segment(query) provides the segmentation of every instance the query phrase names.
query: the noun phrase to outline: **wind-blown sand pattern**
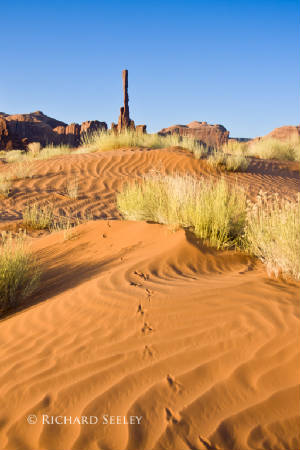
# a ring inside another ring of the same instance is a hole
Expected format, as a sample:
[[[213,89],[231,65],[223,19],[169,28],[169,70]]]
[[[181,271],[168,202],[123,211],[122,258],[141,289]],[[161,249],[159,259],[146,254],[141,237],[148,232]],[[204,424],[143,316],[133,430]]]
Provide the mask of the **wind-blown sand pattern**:
[[[13,221],[22,218],[22,211],[28,203],[37,202],[41,204],[48,200],[56,205],[56,214],[77,215],[84,216],[88,213],[96,219],[113,218],[121,218],[115,207],[115,198],[116,192],[124,182],[146,174],[153,170],[157,170],[163,173],[186,173],[196,176],[207,175],[220,176],[207,165],[205,161],[196,160],[188,151],[177,149],[164,149],[154,150],[137,149],[133,150],[115,150],[102,153],[82,154],[62,156],[44,161],[33,161],[32,166],[32,172],[33,178],[14,181],[14,195],[6,200],[0,199],[0,221]],[[253,159],[246,173],[223,175],[242,184],[249,190],[249,195],[256,195],[261,189],[270,192],[277,192],[281,195],[288,196],[292,195],[299,191],[300,184],[298,163],[281,162]],[[66,180],[71,179],[75,174],[80,185],[80,194],[77,200],[70,200],[65,193]],[[8,165],[3,165],[0,173],[5,173]]]
[[[183,230],[174,230],[158,224],[112,220],[119,217],[115,204],[115,194],[124,181],[154,170],[202,175],[211,173],[207,166],[182,150],[136,150],[66,156],[34,163],[33,179],[14,181],[13,197],[0,201],[2,228],[20,219],[26,202],[50,200],[55,202],[57,212],[85,215],[89,210],[95,218],[104,219],[79,225],[70,240],[63,240],[63,231],[33,239],[33,249],[44,270],[41,290],[21,306],[19,311],[4,318],[0,323],[0,355],[1,363],[0,386],[0,448],[4,450],[163,450],[208,449],[237,450],[263,449],[267,450],[296,450],[300,448],[299,385],[299,282],[269,278],[262,263],[237,252],[219,252],[205,246]],[[254,160],[247,173],[227,176],[249,188],[250,195],[255,196],[260,189],[292,197],[299,189],[299,172],[294,164]],[[68,425],[27,424],[26,417],[32,414],[66,416],[142,416],[141,425]],[[77,173],[80,185],[80,197],[73,201],[64,196],[64,183],[72,171]]]

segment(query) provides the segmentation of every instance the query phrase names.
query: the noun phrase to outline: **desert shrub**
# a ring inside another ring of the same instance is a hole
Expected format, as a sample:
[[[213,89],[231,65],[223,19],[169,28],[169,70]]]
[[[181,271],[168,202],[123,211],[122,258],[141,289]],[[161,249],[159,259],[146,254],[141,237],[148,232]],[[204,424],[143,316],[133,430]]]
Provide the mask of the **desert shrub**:
[[[37,154],[34,154],[30,152],[29,151],[28,157],[39,160],[44,160],[49,159],[53,157],[66,154],[70,154],[71,150],[69,146],[65,145],[59,145],[57,146],[53,145],[49,145],[45,147]]]
[[[152,134],[146,134],[137,133],[134,131],[129,130],[116,134],[109,131],[100,130],[93,133],[85,134],[82,138],[82,148],[77,151],[83,153],[86,151],[94,151],[101,150],[103,151],[122,148],[138,147],[151,148],[164,148],[177,146],[188,149],[192,152],[196,152],[198,156],[205,154],[206,150],[204,146],[200,144],[195,140],[186,136],[180,136],[177,134],[172,134],[163,136],[156,133]]]
[[[224,153],[234,155],[246,155],[247,153],[248,146],[248,142],[242,142],[230,139],[227,143],[223,145],[221,149]]]
[[[244,191],[236,186],[229,186],[225,180],[197,179],[191,176],[164,176],[158,174],[144,177],[141,183],[135,182],[125,185],[122,191],[117,196],[117,205],[124,218],[131,220],[147,220],[155,222],[192,228],[196,236],[209,241],[212,246],[222,248],[239,245],[239,241],[243,231],[246,212],[246,197]]]
[[[41,206],[36,203],[25,206],[23,214],[23,221],[24,225],[30,228],[35,229],[50,229],[53,224],[54,220],[54,207],[50,204],[43,205]]]
[[[225,166],[226,158],[226,154],[220,150],[215,150],[208,156],[207,160],[208,164],[215,168],[223,166]]]
[[[73,176],[67,180],[65,188],[65,191],[69,198],[72,199],[78,199],[79,185],[78,179],[76,175],[75,175]]]
[[[38,150],[39,143],[34,143],[28,144],[28,153],[20,150],[14,150],[6,152],[5,156],[5,160],[10,163],[27,161],[28,162],[34,160],[46,160],[56,156],[72,153],[70,147],[66,145],[60,145],[56,146],[52,144]],[[32,147],[31,144],[35,144]]]
[[[273,159],[295,161],[300,161],[300,139],[294,138],[287,142],[284,142],[277,139],[271,138],[265,138],[252,142],[248,147],[247,154],[252,156],[256,156],[260,158],[267,159]]]
[[[35,259],[29,250],[24,233],[19,233],[14,239],[10,233],[2,233],[2,241],[0,244],[0,310],[4,311],[13,306],[17,305],[19,301],[28,296],[38,287],[40,276],[40,271]]]
[[[33,154],[38,155],[40,151],[41,147],[40,142],[31,142],[33,143],[29,143],[27,147],[28,147],[28,151]]]
[[[23,151],[19,150],[12,150],[6,152],[5,157],[6,162],[11,163],[15,162],[22,161],[24,160],[25,154]]]
[[[0,174],[0,196],[8,197],[8,196],[10,192],[12,183],[11,178],[11,176],[9,175]]]
[[[248,160],[245,156],[241,154],[237,154],[237,155],[232,154],[226,156],[225,165],[225,169],[228,171],[246,171],[249,165],[249,161]]]
[[[242,154],[229,154],[225,153],[221,150],[214,150],[209,156],[207,160],[208,164],[215,168],[219,167],[220,168],[229,171],[246,171],[249,165],[249,162],[246,157]]]
[[[32,166],[31,162],[27,160],[22,160],[24,161],[16,162],[14,163],[12,168],[11,169],[10,174],[11,172],[11,177],[15,179],[19,179],[32,178]]]
[[[261,192],[258,196],[256,203],[249,203],[247,214],[247,218],[245,232],[246,245],[250,252],[262,260],[266,265],[269,272],[273,272],[276,276],[280,273],[292,276],[297,279],[300,279],[300,210],[300,197],[299,193],[296,201],[280,200],[277,194],[268,195]]]

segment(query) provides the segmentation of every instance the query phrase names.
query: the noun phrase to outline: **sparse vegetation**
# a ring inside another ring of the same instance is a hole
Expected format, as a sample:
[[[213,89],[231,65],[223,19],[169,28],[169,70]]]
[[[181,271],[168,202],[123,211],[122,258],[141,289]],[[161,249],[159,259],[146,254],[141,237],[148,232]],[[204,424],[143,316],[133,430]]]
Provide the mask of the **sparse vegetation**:
[[[155,222],[192,228],[196,236],[209,241],[211,245],[217,248],[224,248],[233,246],[238,247],[244,226],[246,214],[246,197],[244,191],[236,186],[229,186],[224,179],[219,180],[197,179],[191,176],[164,176],[158,174],[144,177],[141,183],[135,182],[124,186],[123,190],[117,196],[117,205],[124,218],[131,220],[149,220]]]
[[[32,159],[42,160],[49,159],[53,157],[66,154],[70,154],[71,150],[69,146],[65,145],[59,145],[57,146],[53,145],[49,145],[45,147],[36,155],[28,153],[30,154],[28,156],[34,158]]]
[[[21,231],[14,239],[10,233],[2,233],[2,237],[0,245],[0,310],[4,311],[18,304],[18,302],[24,298],[29,296],[38,286],[41,274],[36,261],[29,249],[26,240],[26,235]]]
[[[10,192],[12,183],[10,175],[6,175],[0,174],[0,196],[7,197],[9,197],[8,196]]]
[[[32,178],[32,164],[29,160],[25,160],[21,162],[15,162],[12,167],[10,172],[13,179],[19,179]]]
[[[246,228],[245,231],[246,244],[250,252],[262,260],[267,266],[268,272],[273,273],[277,276],[281,273],[292,276],[300,280],[300,197],[299,193],[296,201],[280,200],[277,194],[270,195],[260,192],[255,203],[249,203],[247,214]]]
[[[217,168],[218,167],[225,170],[230,171],[244,171],[248,169],[249,163],[248,159],[242,154],[227,154],[220,150],[218,151],[213,151],[207,160],[209,164],[213,167]]]
[[[34,155],[38,155],[41,149],[41,147],[40,142],[33,142],[28,144],[28,149],[30,153]]]
[[[56,146],[51,144],[41,149],[38,147],[39,143],[31,143],[27,146],[29,151],[25,152],[26,151],[16,150],[8,151],[3,155],[7,163],[23,162],[27,161],[28,162],[34,160],[45,160],[57,156],[71,153],[70,147],[66,145],[60,145]],[[30,145],[34,144],[34,146]]]
[[[248,142],[242,142],[235,140],[230,140],[225,144],[223,145],[221,149],[224,153],[234,155],[247,155]]]
[[[265,159],[273,159],[293,161],[300,161],[300,139],[296,137],[287,142],[284,142],[277,139],[271,138],[264,138],[250,143],[247,150],[248,155],[254,156]]]
[[[79,186],[79,184],[78,179],[76,175],[73,175],[72,177],[67,180],[65,189],[66,193],[70,199],[74,199],[73,200],[78,198]]]
[[[40,230],[46,229],[50,230],[53,224],[54,220],[54,210],[53,205],[49,204],[43,205],[41,206],[36,203],[25,206],[23,214],[23,222],[26,227],[33,229],[42,229]]]
[[[180,136],[177,134],[163,136],[156,133],[154,134],[141,134],[134,131],[126,131],[116,134],[104,130],[84,135],[82,139],[82,148],[77,151],[81,153],[88,151],[95,151],[99,150],[104,151],[115,149],[135,147],[152,148],[182,147],[187,149],[196,154],[198,159],[207,152],[206,148],[195,140],[186,136]]]
[[[224,179],[215,181],[208,179],[196,179],[190,176],[164,176],[158,174],[143,178],[141,183],[135,182],[124,186],[122,191],[117,196],[117,206],[125,219],[134,220],[147,220],[175,226],[190,227],[196,236],[208,241],[213,246],[219,249],[233,247],[247,252],[259,258],[266,264],[268,271],[273,273],[277,276],[281,274],[300,279],[300,193],[296,201],[280,200],[277,194],[268,196],[264,192],[260,194],[255,203],[246,200],[246,194],[242,189],[236,186],[229,186]]]
[[[23,160],[24,158],[25,153],[23,151],[19,150],[12,150],[4,153],[3,155],[6,161],[6,162],[11,163],[17,162]]]

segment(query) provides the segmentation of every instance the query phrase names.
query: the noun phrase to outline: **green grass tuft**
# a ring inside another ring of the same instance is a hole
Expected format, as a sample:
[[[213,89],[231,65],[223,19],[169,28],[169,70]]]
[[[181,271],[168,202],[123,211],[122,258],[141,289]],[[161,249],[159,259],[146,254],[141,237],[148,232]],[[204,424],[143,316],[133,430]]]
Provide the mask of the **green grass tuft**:
[[[177,134],[173,134],[162,136],[156,133],[152,134],[142,134],[130,130],[117,134],[107,131],[96,131],[96,132],[84,135],[82,139],[82,148],[78,150],[78,153],[101,150],[102,151],[106,151],[115,149],[136,147],[151,148],[155,149],[159,148],[176,147],[176,146],[188,149],[196,155],[198,159],[207,153],[206,148],[196,140],[185,136],[180,136]]]
[[[145,220],[185,227],[191,227],[196,236],[209,241],[211,245],[219,249],[239,245],[239,239],[243,229],[246,215],[246,197],[244,191],[236,186],[229,186],[224,179],[215,181],[210,179],[197,179],[191,176],[165,176],[157,175],[144,177],[141,183],[136,182],[125,185],[122,191],[117,196],[117,205],[124,218],[131,220]]]
[[[4,311],[18,304],[23,299],[27,297],[35,291],[39,284],[41,273],[35,259],[29,250],[24,233],[19,233],[14,239],[10,233],[2,233],[2,242],[0,245],[0,310]]]
[[[263,138],[261,139],[250,143],[247,150],[247,155],[254,156],[265,159],[273,159],[293,161],[300,161],[300,139],[294,138],[287,142],[284,142],[277,139],[271,138]]]
[[[296,279],[300,279],[300,195],[299,193],[296,201],[280,200],[277,194],[268,195],[262,192],[258,195],[256,203],[250,203],[248,207],[245,233],[246,245],[249,251],[263,261],[266,265],[269,273],[274,273],[277,277],[280,273],[292,276]]]

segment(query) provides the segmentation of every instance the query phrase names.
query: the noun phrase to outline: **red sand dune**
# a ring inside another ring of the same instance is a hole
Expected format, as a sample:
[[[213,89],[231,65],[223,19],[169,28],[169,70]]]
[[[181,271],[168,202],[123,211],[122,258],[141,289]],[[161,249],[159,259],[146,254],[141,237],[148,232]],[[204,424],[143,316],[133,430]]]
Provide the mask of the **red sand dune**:
[[[32,179],[15,181],[13,196],[0,202],[2,227],[20,220],[22,210],[28,201],[53,200],[59,212],[85,213],[89,209],[95,217],[106,219],[82,224],[75,229],[72,239],[64,240],[62,232],[34,238],[32,245],[44,271],[42,286],[39,292],[20,306],[20,310],[4,318],[0,324],[0,351],[1,365],[0,448],[8,450],[167,450],[203,449],[248,450],[253,449],[296,450],[300,447],[299,386],[299,283],[268,278],[263,265],[248,256],[233,252],[218,252],[205,246],[181,230],[176,231],[161,225],[107,219],[119,217],[115,205],[115,194],[125,180],[142,175],[152,169],[201,175],[210,173],[208,167],[182,150],[137,150],[65,156],[46,161],[35,161]],[[245,185],[253,197],[261,189],[292,197],[299,189],[299,172],[295,164],[253,160],[248,173],[227,176]],[[39,423],[43,414],[57,416],[142,416],[141,424],[97,425],[80,424],[54,425]],[[64,194],[64,183],[72,171],[78,174],[81,190],[80,199],[71,201]],[[30,426],[25,418],[33,413],[38,417],[38,423]]]

